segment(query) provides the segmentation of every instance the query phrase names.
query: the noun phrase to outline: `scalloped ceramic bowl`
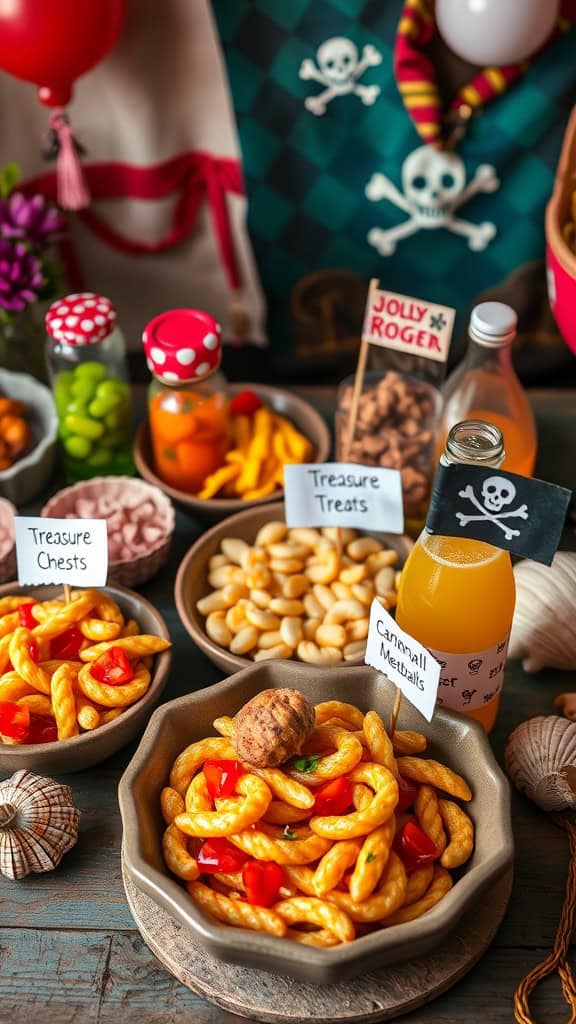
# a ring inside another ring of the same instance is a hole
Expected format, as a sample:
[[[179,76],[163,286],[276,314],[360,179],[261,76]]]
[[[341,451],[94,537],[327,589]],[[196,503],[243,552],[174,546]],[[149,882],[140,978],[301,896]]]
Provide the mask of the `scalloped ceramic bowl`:
[[[167,682],[171,661],[171,650],[167,649],[155,657],[149,689],[142,698],[109,723],[70,739],[43,744],[9,745],[0,744],[0,772],[12,772],[23,769],[45,773],[63,774],[87,769],[111,756],[132,740],[144,727]],[[143,632],[169,639],[168,627],[154,606],[139,594],[117,586],[108,586],[102,589],[117,602],[126,618],[135,618]],[[6,584],[0,587],[0,597],[10,594],[34,595],[41,600],[61,598],[63,589],[55,586],[37,587],[19,587],[13,584]]]
[[[139,473],[144,479],[160,488],[176,502],[199,519],[209,522],[215,522],[233,514],[252,507],[258,507],[282,496],[282,488],[270,496],[252,501],[244,501],[239,498],[225,498],[203,499],[169,486],[160,479],[154,471],[148,423],[144,422],[136,435],[134,450],[134,460]],[[313,462],[325,462],[329,456],[331,445],[330,431],[320,414],[309,403],[285,390],[259,384],[244,383],[228,385],[228,393],[232,397],[248,388],[259,396],[265,405],[292,421],[298,430],[307,437],[314,447]]]
[[[197,601],[208,594],[211,588],[208,582],[208,564],[211,556],[219,551],[221,541],[226,537],[232,536],[241,538],[252,544],[259,529],[270,520],[284,520],[284,502],[276,502],[248,509],[224,520],[202,534],[188,550],[179,567],[175,583],[175,603],[182,623],[195,644],[220,668],[229,673],[243,669],[255,663],[250,659],[233,653],[213,641],[207,634],[205,628],[205,617],[199,613],[196,607]],[[397,550],[400,556],[400,566],[405,561],[413,544],[409,537],[402,535],[373,534],[388,546]],[[312,668],[319,673],[332,673],[363,662],[363,657],[357,660],[330,666]],[[301,664],[295,661],[290,663]]]
[[[211,954],[226,963],[232,962],[320,984],[328,984],[403,960],[414,958],[440,945],[465,912],[489,894],[491,886],[511,868],[513,857],[509,785],[494,757],[486,735],[479,724],[454,713],[439,710],[429,726],[407,701],[400,711],[400,727],[425,731],[429,741],[428,754],[466,776],[474,795],[467,808],[476,825],[476,846],[470,862],[461,870],[451,891],[430,911],[417,920],[377,931],[332,949],[313,948],[262,933],[232,928],[208,918],[193,902],[183,885],[167,873],[162,856],[163,822],[160,811],[160,790],[166,784],[174,758],[190,743],[215,734],[211,722],[219,715],[234,715],[244,703],[265,688],[298,687],[314,703],[330,699],[352,700],[363,710],[375,709],[388,721],[394,700],[394,688],[372,669],[363,667],[318,678],[306,665],[279,662],[255,665],[217,684],[168,703],[155,711],[133,758],[120,781],[119,793],[126,871],[137,886],[163,908],[190,934],[191,941],[202,944]]]
[[[18,514],[16,508],[8,499],[0,498],[0,583],[14,579],[17,571],[14,524],[14,516]]]
[[[139,479],[123,476],[109,476],[80,482],[57,492],[40,511],[44,517],[63,518],[76,509],[79,500],[108,499],[110,515],[128,506],[133,509],[135,502],[142,506],[149,502],[154,506],[157,518],[163,532],[159,538],[149,545],[144,554],[134,555],[126,560],[116,560],[110,556],[108,581],[129,587],[140,585],[155,575],[165,563],[169,553],[175,524],[175,512],[171,501],[159,488]]]
[[[30,425],[35,444],[34,448],[24,457],[15,462],[9,469],[0,472],[0,495],[19,507],[31,501],[41,493],[49,482],[54,466],[58,432],[58,423],[56,411],[50,390],[30,375],[0,369],[0,394],[23,402],[27,407]]]

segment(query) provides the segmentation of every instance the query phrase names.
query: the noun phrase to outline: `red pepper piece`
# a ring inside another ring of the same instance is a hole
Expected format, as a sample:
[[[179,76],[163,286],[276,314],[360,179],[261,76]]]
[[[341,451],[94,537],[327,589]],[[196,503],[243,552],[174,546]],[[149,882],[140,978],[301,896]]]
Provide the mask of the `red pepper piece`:
[[[30,657],[33,662],[38,663],[40,659],[38,645],[35,639],[30,639],[27,644],[28,648],[28,652]]]
[[[400,813],[407,810],[412,806],[416,798],[419,788],[418,784],[399,776],[397,780],[399,791],[399,799],[394,813]]]
[[[78,658],[81,646],[84,638],[79,628],[74,625],[57,636],[53,637],[50,643],[50,650],[51,658],[62,660],[74,660]]]
[[[231,400],[229,408],[231,415],[246,415],[251,416],[262,407],[262,401],[253,391],[246,389],[238,394]]]
[[[37,619],[34,617],[33,610],[37,603],[38,602],[26,603],[18,606],[18,612],[20,621],[20,625],[30,630],[34,628],[38,623]]]
[[[8,738],[13,739],[20,743],[25,742],[29,733],[30,723],[30,712],[28,707],[15,702],[8,701],[0,702],[0,734]]]
[[[249,860],[242,869],[242,878],[246,891],[246,901],[253,905],[269,907],[278,899],[279,891],[286,881],[284,869],[280,864],[270,861]]]
[[[397,835],[394,842],[394,849],[402,861],[407,871],[411,871],[417,868],[431,863],[440,857],[440,852],[432,841],[414,821],[408,821],[402,828]]]
[[[135,676],[130,662],[122,648],[114,646],[104,653],[92,663],[90,671],[93,678],[102,683],[113,686],[130,682]]]
[[[238,780],[244,773],[244,768],[238,760],[223,760],[207,759],[203,768],[208,790],[212,798],[231,796],[234,792]]]
[[[344,777],[338,777],[318,788],[315,792],[314,815],[339,815],[344,813],[352,804],[352,787],[349,781]]]
[[[52,718],[35,714],[30,714],[30,728],[25,742],[31,744],[47,743],[56,741],[58,737],[57,727],[55,722]]]
[[[201,872],[206,874],[217,873],[234,873],[240,870],[249,858],[247,854],[235,847],[225,837],[215,837],[205,841],[198,852],[197,863]]]

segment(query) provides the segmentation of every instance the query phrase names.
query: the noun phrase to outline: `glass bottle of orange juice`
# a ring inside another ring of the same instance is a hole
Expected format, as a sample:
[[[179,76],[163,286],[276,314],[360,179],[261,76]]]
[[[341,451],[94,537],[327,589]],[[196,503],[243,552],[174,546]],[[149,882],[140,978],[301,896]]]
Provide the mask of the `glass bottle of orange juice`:
[[[516,333],[517,317],[512,308],[501,302],[486,302],[478,305],[472,311],[469,329],[470,344],[462,362],[448,378],[443,388],[444,404],[440,435],[441,451],[451,427],[465,419],[487,420],[500,428],[504,436],[505,456],[503,468],[521,475],[532,476],[537,448],[537,437],[534,417],[525,393],[512,365],[511,346]]]
[[[194,494],[202,488],[205,478],[223,464],[229,445],[228,405],[225,380],[219,371],[221,356],[220,325],[209,314],[193,309],[176,309],[161,314],[148,323],[143,333],[143,343],[148,366],[154,376],[149,389],[149,429],[155,471],[162,481],[177,490]]]
[[[509,553],[486,543],[468,538],[433,535],[424,529],[409,556],[400,578],[396,618],[400,626],[424,645],[442,665],[437,703],[463,713],[481,722],[488,733],[493,727],[499,706],[507,648],[515,604],[515,584]],[[505,453],[501,431],[489,422],[465,421],[450,429],[441,464],[464,463],[498,468],[503,462]]]

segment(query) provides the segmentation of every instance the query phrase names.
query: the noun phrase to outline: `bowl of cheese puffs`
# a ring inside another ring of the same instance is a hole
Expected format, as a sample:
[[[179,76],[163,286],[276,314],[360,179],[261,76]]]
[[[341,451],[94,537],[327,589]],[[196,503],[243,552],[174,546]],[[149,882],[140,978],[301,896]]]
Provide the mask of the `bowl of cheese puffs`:
[[[389,729],[395,689],[367,666],[319,678],[305,665],[275,661],[256,664],[211,687],[163,705],[153,715],[139,747],[120,782],[119,795],[124,831],[125,868],[131,881],[167,911],[212,957],[324,985],[423,954],[439,944],[510,869],[513,855],[508,783],[496,762],[485,734],[478,723],[440,709],[428,725],[414,708],[404,701],[394,734]]]
[[[171,659],[169,634],[165,623],[154,607],[138,594],[116,585],[95,590],[71,590],[68,602],[60,586],[20,587],[15,582],[0,586],[0,771],[27,769],[45,772],[65,773],[86,769],[115,753],[142,730],[166,683]]]

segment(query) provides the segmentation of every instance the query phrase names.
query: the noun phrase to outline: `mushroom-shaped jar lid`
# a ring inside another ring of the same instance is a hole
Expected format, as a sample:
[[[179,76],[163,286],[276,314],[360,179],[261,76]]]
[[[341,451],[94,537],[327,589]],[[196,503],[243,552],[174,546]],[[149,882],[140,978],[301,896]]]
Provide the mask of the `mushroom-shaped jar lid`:
[[[83,346],[102,341],[112,332],[116,319],[116,310],[109,299],[91,292],[71,294],[54,302],[47,311],[45,320],[47,333],[55,340],[74,346]]]
[[[148,323],[143,334],[143,344],[149,369],[156,376],[169,383],[200,380],[206,377],[219,367],[221,356],[221,328],[215,319],[203,311],[192,309],[176,309],[161,314]]]

